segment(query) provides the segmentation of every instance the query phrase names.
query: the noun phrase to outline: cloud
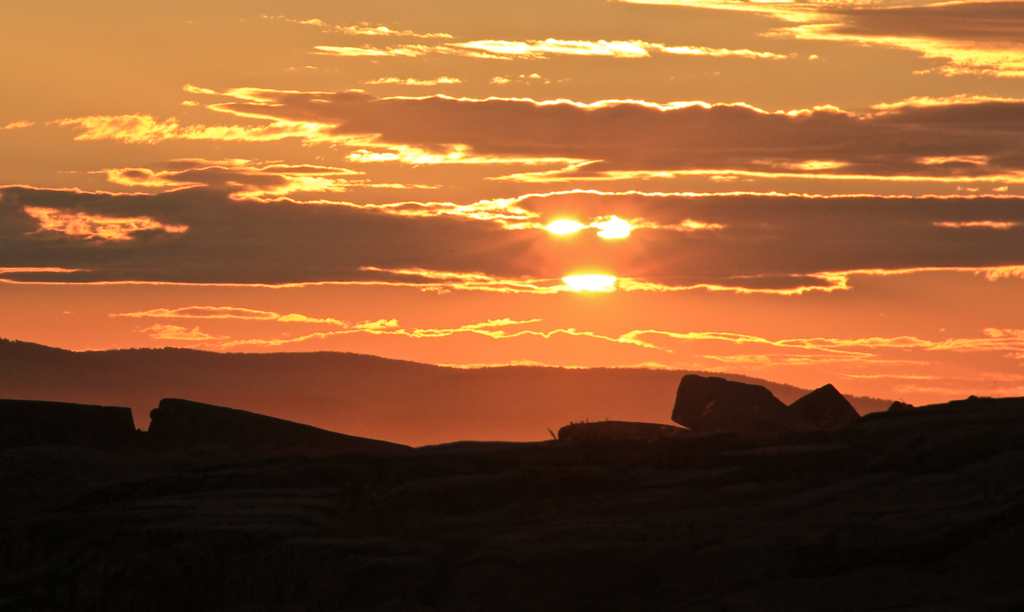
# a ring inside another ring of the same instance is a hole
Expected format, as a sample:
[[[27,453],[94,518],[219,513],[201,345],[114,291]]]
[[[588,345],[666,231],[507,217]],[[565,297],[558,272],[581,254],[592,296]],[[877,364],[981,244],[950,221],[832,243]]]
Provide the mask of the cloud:
[[[637,339],[609,336],[589,331],[582,331],[571,328],[561,328],[547,331],[529,329],[509,331],[503,328],[538,323],[541,319],[519,320],[503,318],[449,328],[406,328],[394,319],[364,322],[343,330],[311,333],[296,337],[267,339],[255,338],[225,341],[217,346],[228,349],[244,346],[276,347],[353,334],[366,334],[380,336],[399,336],[418,339],[443,338],[463,334],[478,335],[497,340],[504,340],[528,337],[549,338],[556,336],[564,336],[595,339],[615,343],[657,349],[657,347]]]
[[[855,44],[884,46],[916,52],[925,58],[944,60],[937,72],[949,76],[968,74],[1024,78],[1024,3],[1017,1],[934,2],[911,5],[895,0],[864,2],[860,0],[771,2],[749,2],[745,0],[619,0],[620,2],[721,10],[755,12],[789,23],[773,31],[768,35],[794,37],[799,39],[847,42]]]
[[[982,220],[984,221],[939,222],[934,222],[935,226],[955,229],[968,228],[987,228],[992,229],[1005,230],[1020,226],[1021,222],[993,221]]]
[[[449,203],[399,203],[392,205],[319,205],[283,199],[249,199],[202,187],[152,194],[123,195],[9,187],[0,191],[0,267],[76,269],[60,275],[60,282],[141,282],[282,285],[325,282],[406,286],[435,291],[467,290],[550,294],[570,290],[562,278],[590,274],[616,277],[616,290],[658,292],[702,290],[789,295],[850,290],[858,277],[947,273],[980,274],[991,280],[1024,278],[1024,260],[1019,247],[1024,236],[1024,199],[1010,196],[907,197],[728,194],[667,194],[628,192],[567,191],[458,205]],[[629,236],[616,239],[601,238],[602,220],[613,218],[629,221]],[[558,219],[575,220],[586,227],[571,235],[554,235],[544,227]],[[18,273],[19,281],[53,282],[52,273]],[[83,220],[85,235],[70,230],[72,220]],[[53,219],[70,222],[45,230]],[[100,237],[102,229],[118,239]],[[167,227],[189,230],[170,234]]]
[[[409,30],[395,30],[383,25],[371,25],[367,22],[349,26],[331,25],[317,18],[313,18],[305,20],[290,19],[283,16],[273,16],[261,15],[263,19],[317,27],[326,32],[333,32],[356,36],[389,36],[423,38],[437,38],[450,39],[453,35],[445,33],[419,33]]]
[[[173,309],[160,308],[143,311],[127,313],[111,313],[109,317],[152,318],[222,319],[233,319],[267,321],[273,321],[285,323],[307,323],[324,324],[343,327],[353,327],[350,323],[338,319],[310,317],[295,313],[284,315],[274,312],[235,307],[213,306],[192,306]]]
[[[152,326],[139,331],[149,332],[149,336],[154,339],[160,340],[177,341],[200,342],[220,341],[227,340],[228,336],[214,336],[200,331],[198,327],[189,330],[181,326],[171,325],[156,324]]]
[[[312,206],[288,200],[233,199],[228,192],[199,188],[171,191],[156,195],[92,193],[14,187],[0,190],[0,267],[77,268],[85,271],[60,275],[68,280],[278,284],[330,281],[378,281],[388,275],[363,269],[369,266],[400,269],[423,266],[455,272],[508,271],[512,276],[527,275],[538,266],[539,256],[530,255],[530,237],[504,229],[499,223],[451,216],[409,217],[356,206]],[[47,219],[85,219],[93,235],[99,232],[98,227],[113,227],[133,240],[103,240],[104,244],[50,229]],[[29,213],[40,209],[58,211],[40,219]],[[168,234],[166,228],[188,227],[188,232]],[[32,274],[18,276],[31,281]]]
[[[182,126],[174,117],[161,121],[149,115],[134,114],[111,116],[92,116],[64,119],[52,122],[61,126],[83,129],[74,139],[78,141],[105,140],[118,140],[131,144],[153,144],[167,140],[201,140],[255,142],[266,142],[292,138],[301,138],[307,142],[330,141],[330,137],[323,137],[319,132],[324,126],[317,124],[305,124],[298,122],[277,122],[263,126],[212,126],[198,125]]]
[[[428,185],[377,184],[361,178],[362,172],[338,167],[314,165],[298,165],[279,163],[264,164],[242,159],[211,161],[199,159],[178,159],[167,163],[166,169],[156,170],[138,167],[106,169],[102,171],[110,182],[119,185],[133,187],[146,187],[172,190],[202,186],[230,192],[232,198],[247,198],[260,199],[302,193],[342,193],[353,187],[374,187],[430,189]]]
[[[0,275],[13,274],[28,274],[51,273],[66,273],[81,272],[81,269],[73,269],[53,267],[0,267]]]
[[[564,163],[562,168],[529,175],[505,175],[502,179],[535,182],[575,180],[607,180],[692,174],[714,176],[803,177],[916,181],[983,181],[1007,183],[1024,181],[1024,101],[965,98],[926,101],[910,100],[857,115],[831,106],[769,112],[744,104],[666,103],[609,100],[586,104],[564,100],[544,101],[503,98],[471,99],[442,96],[378,98],[362,92],[325,93],[242,89],[223,93],[231,100],[209,106],[216,110],[247,118],[261,117],[278,126],[304,126],[313,142],[329,140],[360,148],[346,156],[351,163],[385,161],[412,164],[451,163]]]
[[[52,208],[25,206],[22,211],[39,221],[38,233],[54,232],[78,238],[111,241],[125,241],[132,240],[137,232],[160,230],[170,234],[179,234],[188,231],[188,225],[166,225],[146,216],[119,218],[91,215],[84,212],[71,213]]]
[[[22,129],[34,126],[36,122],[30,121],[14,121],[16,122],[11,122],[3,126],[0,126],[0,130],[7,130]]]
[[[421,86],[433,86],[451,84],[458,84],[462,82],[459,78],[443,76],[435,79],[426,79],[424,80],[412,78],[384,77],[378,78],[362,82],[368,85],[379,85],[383,84],[394,85]]]
[[[659,54],[713,57],[737,57],[751,59],[786,59],[790,56],[768,52],[739,49],[714,48],[701,46],[671,46],[639,40],[564,40],[549,38],[545,40],[512,41],[504,40],[483,40],[449,43],[432,46],[419,44],[394,46],[385,48],[369,47],[315,46],[316,54],[345,57],[420,57],[430,54],[458,55],[471,58],[508,60],[515,59],[540,60],[555,56],[600,57],[627,59],[649,58],[652,54]]]
[[[655,351],[662,355],[704,353],[703,358],[732,365],[759,366],[789,366],[866,363],[905,366],[898,374],[850,374],[849,377],[900,377],[909,380],[931,380],[935,376],[907,373],[905,365],[929,365],[932,353],[985,353],[1024,358],[1024,329],[986,328],[978,336],[932,339],[910,335],[850,337],[790,337],[774,338],[761,335],[714,331],[680,331],[661,329],[635,329],[616,335],[572,328],[547,328],[541,319],[500,318],[442,328],[405,326],[395,319],[381,319],[350,323],[298,314],[286,315],[235,307],[189,307],[176,309],[160,308],[140,313],[129,313],[110,316],[205,318],[236,318],[259,322],[270,320],[264,314],[276,315],[278,322],[299,322],[326,325],[332,329],[307,333],[298,336],[265,338],[261,337],[237,338],[207,334],[195,328],[161,324],[139,329],[156,339],[207,343],[211,348],[230,349],[245,346],[278,347],[349,335],[398,336],[417,339],[436,339],[469,334],[500,340],[564,337],[589,339]],[[1014,374],[1012,382],[1022,378]]]
[[[276,320],[282,315],[272,312],[235,307],[195,306],[172,309],[163,308],[127,313],[110,314],[111,317],[148,318],[190,318],[213,319]]]
[[[1024,3],[1016,2],[959,2],[937,3],[920,6],[839,6],[819,9],[815,20],[781,29],[778,33],[802,39],[844,41],[860,44],[872,44],[909,50],[931,59],[942,59],[946,63],[937,70],[944,75],[978,74],[1002,77],[1024,77]]]

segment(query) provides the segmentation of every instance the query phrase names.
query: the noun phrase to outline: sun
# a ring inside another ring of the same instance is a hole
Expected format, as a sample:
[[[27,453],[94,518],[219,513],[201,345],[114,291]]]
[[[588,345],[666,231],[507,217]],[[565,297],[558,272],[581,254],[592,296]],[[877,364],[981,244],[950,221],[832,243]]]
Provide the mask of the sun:
[[[612,216],[594,223],[591,226],[599,230],[597,235],[604,239],[621,239],[629,237],[630,233],[635,228],[628,222],[613,215]]]
[[[615,284],[617,280],[616,276],[605,275],[589,274],[587,275],[575,275],[562,278],[563,282],[568,285],[571,291],[584,292],[610,292],[615,290]]]
[[[550,232],[557,235],[566,235],[575,233],[588,226],[573,220],[565,219],[560,219],[548,224],[545,229]]]

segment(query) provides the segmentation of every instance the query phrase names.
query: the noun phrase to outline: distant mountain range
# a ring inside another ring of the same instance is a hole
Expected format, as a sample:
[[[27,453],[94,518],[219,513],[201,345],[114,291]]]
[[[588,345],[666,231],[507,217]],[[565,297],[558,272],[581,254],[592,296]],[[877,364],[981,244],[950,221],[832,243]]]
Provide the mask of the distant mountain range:
[[[514,366],[467,369],[444,367],[359,354],[330,352],[253,354],[245,353],[220,353],[174,348],[76,352],[30,343],[0,339],[0,398],[45,400],[131,407],[137,427],[148,428],[149,414],[163,398],[174,397],[256,412],[351,435],[417,445],[463,440],[540,441],[570,422],[611,419],[669,424],[677,385],[684,374],[708,372],[630,368],[565,369],[548,367]],[[715,373],[725,379],[762,385],[788,405],[809,390],[745,376]],[[846,396],[861,414],[887,409],[892,400]]]

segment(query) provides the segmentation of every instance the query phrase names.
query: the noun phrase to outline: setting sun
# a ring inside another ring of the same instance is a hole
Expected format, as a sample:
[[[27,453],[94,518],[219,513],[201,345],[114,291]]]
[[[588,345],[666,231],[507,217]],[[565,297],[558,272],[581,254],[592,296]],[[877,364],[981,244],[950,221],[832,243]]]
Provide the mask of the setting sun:
[[[549,224],[544,228],[550,232],[557,235],[566,235],[575,233],[586,227],[585,225],[574,220],[562,219]]]
[[[562,280],[569,286],[572,291],[607,292],[615,290],[616,277],[608,275],[598,275],[578,275],[563,277]]]
[[[620,239],[628,237],[633,229],[632,225],[616,216],[612,215],[605,220],[593,223],[591,226],[599,230],[598,236],[605,239]]]

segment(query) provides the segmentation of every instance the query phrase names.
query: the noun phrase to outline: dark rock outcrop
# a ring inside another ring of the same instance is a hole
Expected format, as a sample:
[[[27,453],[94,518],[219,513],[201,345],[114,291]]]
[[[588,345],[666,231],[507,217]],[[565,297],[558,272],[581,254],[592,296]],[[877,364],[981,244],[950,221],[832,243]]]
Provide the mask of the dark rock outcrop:
[[[179,399],[162,399],[159,406],[151,412],[152,421],[147,436],[147,445],[161,449],[194,447],[209,445],[223,445],[229,447],[243,457],[266,457],[296,455],[315,457],[347,453],[395,450],[408,447],[399,444],[337,433],[285,420],[240,410]]]
[[[889,407],[886,411],[893,412],[911,410],[915,408],[912,404],[901,402],[903,401],[894,401]]]
[[[801,419],[787,406],[775,397],[769,390],[762,386],[731,381],[717,377],[704,377],[696,375],[685,375],[680,382],[671,420],[696,432],[711,433],[773,434],[791,431],[808,431],[818,429],[815,425]]]
[[[44,445],[66,445],[105,449],[110,449],[130,444],[137,435],[130,408],[88,405],[57,402],[22,400],[0,400],[0,449]]]
[[[859,414],[844,396],[832,384],[827,384],[797,400],[788,407],[798,417],[822,429],[829,430],[836,430],[848,426],[860,418]]]
[[[600,421],[596,422],[573,423],[559,429],[557,436],[559,441],[605,440],[609,439],[624,440],[651,440],[689,434],[690,430],[676,426],[641,422],[617,421]]]

